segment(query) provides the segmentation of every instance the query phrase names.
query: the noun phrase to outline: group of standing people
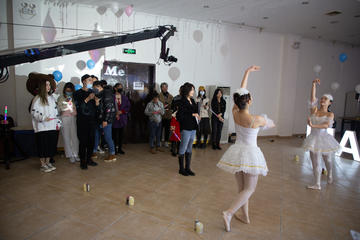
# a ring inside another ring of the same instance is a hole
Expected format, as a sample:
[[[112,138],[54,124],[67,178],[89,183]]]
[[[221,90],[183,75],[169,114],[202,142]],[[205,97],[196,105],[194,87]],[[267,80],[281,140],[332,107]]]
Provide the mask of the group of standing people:
[[[88,165],[93,166],[98,165],[93,160],[99,140],[100,131],[103,131],[105,140],[109,148],[109,157],[104,161],[111,162],[116,160],[116,153],[124,154],[121,147],[124,129],[127,123],[127,114],[130,109],[129,101],[123,92],[121,83],[112,88],[102,81],[95,81],[90,75],[84,75],[81,79],[83,87],[76,92],[72,83],[65,84],[63,93],[57,100],[51,93],[50,81],[41,83],[38,95],[33,99],[31,109],[33,127],[35,131],[42,171],[49,172],[57,168],[49,160],[55,155],[58,135],[60,128],[64,138],[66,156],[72,162],[80,161],[80,167],[86,170]],[[164,129],[164,147],[171,140],[171,151],[174,156],[178,155],[179,169],[179,174],[186,176],[196,176],[191,169],[192,151],[195,135],[197,139],[196,147],[205,148],[208,135],[212,131],[212,139],[213,149],[221,149],[219,145],[226,107],[226,103],[223,98],[221,89],[217,88],[211,101],[207,98],[205,88],[200,85],[197,97],[195,97],[195,88],[193,84],[187,82],[179,88],[179,95],[173,97],[168,91],[167,83],[161,83],[161,93],[151,92],[151,101],[146,105],[145,114],[149,117],[150,147],[151,154],[161,150],[161,136]],[[225,230],[230,231],[231,221],[233,217],[244,223],[250,223],[248,204],[250,198],[255,191],[259,175],[267,176],[268,170],[266,161],[262,152],[257,143],[257,136],[260,130],[275,127],[274,122],[265,115],[252,115],[249,110],[253,100],[252,96],[247,89],[249,73],[261,70],[259,66],[251,66],[246,70],[240,86],[233,95],[234,106],[232,112],[235,124],[236,138],[236,143],[228,148],[216,166],[235,175],[238,190],[233,202],[222,214]],[[333,171],[332,164],[334,153],[341,148],[335,138],[327,133],[327,128],[332,127],[334,120],[334,114],[329,110],[334,98],[329,94],[325,94],[321,97],[319,108],[316,96],[316,87],[321,84],[319,79],[315,79],[312,84],[311,97],[309,104],[310,112],[308,123],[311,128],[311,133],[304,142],[304,149],[310,152],[315,182],[307,188],[321,190],[321,156],[324,160],[328,173],[328,184],[333,182]],[[212,130],[210,130],[210,111]],[[202,136],[204,141],[200,142]],[[241,209],[241,213],[236,212]]]
[[[70,82],[65,84],[62,94],[57,98],[52,94],[50,83],[49,81],[40,82],[39,93],[32,101],[31,109],[32,121],[36,137],[42,172],[50,172],[56,169],[50,162],[56,152],[58,137],[58,132],[61,131],[64,139],[65,156],[73,163],[80,162],[80,168],[85,170],[89,166],[98,166],[94,159],[98,158],[96,154],[101,136],[102,135],[109,148],[109,156],[103,160],[106,162],[115,162],[117,154],[124,154],[122,146],[124,128],[127,123],[127,114],[130,109],[130,103],[127,97],[123,93],[123,87],[120,83],[112,87],[107,85],[106,80],[99,81],[97,77],[86,74],[81,79],[83,87],[76,91],[74,85]]]

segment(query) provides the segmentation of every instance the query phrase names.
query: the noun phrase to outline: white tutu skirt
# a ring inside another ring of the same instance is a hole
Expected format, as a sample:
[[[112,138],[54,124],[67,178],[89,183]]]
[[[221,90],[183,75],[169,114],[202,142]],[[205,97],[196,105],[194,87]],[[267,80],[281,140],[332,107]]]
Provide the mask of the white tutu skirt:
[[[340,144],[338,143],[334,137],[329,134],[325,132],[320,132],[322,133],[318,133],[314,134],[312,133],[304,140],[303,147],[304,149],[308,151],[324,153],[331,153],[339,151],[341,148]]]
[[[260,148],[256,146],[250,146],[242,144],[235,144],[231,146],[224,154],[216,166],[223,170],[234,174],[241,171],[248,174],[257,175],[261,175],[266,176],[268,171],[266,161],[262,152]]]

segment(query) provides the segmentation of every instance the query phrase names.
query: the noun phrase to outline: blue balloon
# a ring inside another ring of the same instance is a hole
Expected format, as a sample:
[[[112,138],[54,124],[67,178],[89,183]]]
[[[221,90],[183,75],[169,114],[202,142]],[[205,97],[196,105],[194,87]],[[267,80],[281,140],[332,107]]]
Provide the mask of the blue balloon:
[[[82,85],[81,84],[77,84],[76,83],[75,88],[76,91],[82,88]]]
[[[93,69],[95,66],[95,62],[91,59],[87,61],[87,66],[89,69]]]
[[[346,61],[347,59],[347,54],[345,53],[341,53],[339,56],[340,63],[341,61],[342,63]]]
[[[59,82],[62,78],[63,77],[61,72],[57,70],[53,72],[53,75],[56,82]]]

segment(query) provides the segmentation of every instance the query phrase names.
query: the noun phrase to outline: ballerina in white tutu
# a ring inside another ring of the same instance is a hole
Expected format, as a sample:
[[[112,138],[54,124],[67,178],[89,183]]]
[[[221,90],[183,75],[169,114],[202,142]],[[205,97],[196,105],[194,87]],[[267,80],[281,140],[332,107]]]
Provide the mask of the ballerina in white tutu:
[[[230,232],[230,223],[232,218],[235,214],[235,218],[245,223],[250,223],[248,211],[248,200],[254,192],[258,181],[258,175],[266,176],[268,170],[264,156],[257,144],[257,136],[260,129],[270,128],[275,126],[272,120],[263,115],[260,116],[249,114],[249,107],[252,103],[252,98],[249,92],[246,88],[250,72],[257,71],[261,68],[257,66],[252,66],[246,70],[241,84],[241,88],[236,91],[233,96],[234,102],[235,104],[232,110],[235,124],[236,135],[237,139],[235,144],[229,147],[220,160],[217,165],[220,168],[235,175],[238,187],[238,192],[234,201],[227,210],[223,212],[223,216],[225,228],[226,231]],[[241,208],[242,210],[242,215],[236,215],[235,213]]]
[[[308,120],[308,124],[311,128],[311,133],[304,141],[303,147],[308,151],[310,151],[310,156],[312,163],[314,176],[315,178],[315,183],[312,185],[306,186],[310,189],[321,190],[321,169],[322,171],[321,162],[321,155],[326,165],[328,176],[328,182],[330,185],[333,181],[332,172],[332,156],[341,148],[339,144],[334,137],[327,133],[327,128],[332,127],[334,120],[334,114],[328,110],[333,101],[333,97],[329,94],[326,94],[321,97],[320,102],[320,108],[317,107],[318,101],[316,97],[316,85],[319,84],[320,86],[320,79],[315,79],[312,84],[311,99],[309,105],[311,114]]]

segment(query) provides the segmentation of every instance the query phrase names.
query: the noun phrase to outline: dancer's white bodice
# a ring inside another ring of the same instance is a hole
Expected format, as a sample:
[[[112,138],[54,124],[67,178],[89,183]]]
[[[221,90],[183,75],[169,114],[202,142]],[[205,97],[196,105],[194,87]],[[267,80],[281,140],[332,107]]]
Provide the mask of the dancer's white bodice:
[[[330,123],[330,127],[332,126],[333,122],[333,120],[326,116],[320,116],[322,117],[316,116],[313,113],[310,117],[311,122],[315,125],[319,125],[327,123],[331,122]],[[311,128],[311,134],[315,134],[315,135],[327,133],[327,128]]]
[[[257,136],[260,129],[261,128],[247,128],[239,125],[235,123],[236,139],[236,144],[241,144],[251,146],[257,146]]]

